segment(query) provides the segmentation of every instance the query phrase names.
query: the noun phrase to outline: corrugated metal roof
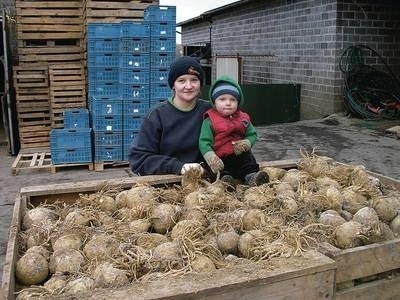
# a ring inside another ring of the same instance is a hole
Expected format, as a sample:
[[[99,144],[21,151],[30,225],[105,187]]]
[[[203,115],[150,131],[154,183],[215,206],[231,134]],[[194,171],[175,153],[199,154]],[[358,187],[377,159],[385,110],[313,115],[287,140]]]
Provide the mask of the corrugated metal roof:
[[[193,23],[204,21],[206,21],[210,19],[216,14],[227,10],[236,7],[244,5],[251,2],[258,1],[256,0],[240,0],[242,1],[237,1],[217,8],[207,11],[196,17],[192,18],[188,20],[177,23],[177,26],[187,25]]]

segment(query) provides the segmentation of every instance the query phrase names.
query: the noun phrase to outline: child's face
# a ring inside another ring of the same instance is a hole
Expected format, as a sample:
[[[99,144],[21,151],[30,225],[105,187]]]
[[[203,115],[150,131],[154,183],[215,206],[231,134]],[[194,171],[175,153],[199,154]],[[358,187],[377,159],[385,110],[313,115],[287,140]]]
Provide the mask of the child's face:
[[[238,100],[233,96],[229,94],[222,94],[215,99],[215,107],[218,112],[225,116],[227,116],[231,115],[237,111],[238,105]]]

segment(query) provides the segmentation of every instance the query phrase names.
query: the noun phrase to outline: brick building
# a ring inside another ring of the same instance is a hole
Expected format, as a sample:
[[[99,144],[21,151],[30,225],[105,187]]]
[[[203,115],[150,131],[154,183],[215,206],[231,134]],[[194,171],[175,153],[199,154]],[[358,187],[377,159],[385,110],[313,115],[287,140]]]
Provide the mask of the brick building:
[[[272,1],[260,0],[242,0],[206,12],[197,17],[177,24],[182,29],[182,46],[211,42],[212,58],[212,72],[215,77],[215,63],[217,57],[234,56],[240,58],[240,78],[242,83],[301,83],[301,119],[319,118],[343,110],[343,77],[338,64],[343,50],[351,45],[362,44],[372,48],[386,61],[396,75],[400,78],[400,2],[393,0],[374,1],[370,0],[298,0],[276,0]],[[369,65],[379,64],[378,57],[366,53]]]

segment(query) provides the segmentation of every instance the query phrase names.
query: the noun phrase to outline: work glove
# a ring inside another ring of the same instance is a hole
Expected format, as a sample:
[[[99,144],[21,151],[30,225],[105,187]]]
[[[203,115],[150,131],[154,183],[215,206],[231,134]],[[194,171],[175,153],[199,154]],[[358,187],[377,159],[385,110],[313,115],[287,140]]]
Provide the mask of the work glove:
[[[224,164],[222,160],[216,155],[214,151],[209,151],[204,154],[204,158],[209,166],[213,173],[216,173],[223,170],[224,168]]]
[[[251,148],[251,144],[249,140],[247,139],[241,139],[243,140],[233,141],[232,143],[235,155],[239,155],[243,153],[244,152],[249,151]]]
[[[187,163],[183,165],[181,171],[181,175],[183,175],[190,170],[198,170],[199,173],[200,171],[200,174],[203,174],[204,170],[202,166],[198,163]]]

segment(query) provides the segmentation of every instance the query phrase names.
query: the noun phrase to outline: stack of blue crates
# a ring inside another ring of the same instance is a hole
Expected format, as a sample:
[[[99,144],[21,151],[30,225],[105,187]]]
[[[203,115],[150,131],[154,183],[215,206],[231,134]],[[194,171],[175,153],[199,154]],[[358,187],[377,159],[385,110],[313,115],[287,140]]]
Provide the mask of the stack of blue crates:
[[[89,113],[87,109],[68,109],[64,111],[64,129],[52,129],[50,132],[50,141],[51,159],[53,165],[91,163],[92,161],[92,143],[91,134],[92,130],[89,126]]]
[[[167,82],[168,68],[175,59],[176,42],[175,38],[176,18],[176,8],[172,6],[148,6],[144,12],[144,21],[140,23],[125,21],[118,23],[89,23],[87,31],[88,51],[88,77],[89,105],[91,122],[94,133],[95,162],[101,162],[127,160],[127,156],[130,145],[138,133],[143,117],[151,107],[170,96],[171,92]]]
[[[168,85],[168,75],[169,67],[176,58],[176,6],[148,6],[144,12],[144,20],[150,23],[151,27],[150,59],[151,75],[150,98],[150,107],[156,105],[161,101],[166,100],[171,94],[171,90]]]

